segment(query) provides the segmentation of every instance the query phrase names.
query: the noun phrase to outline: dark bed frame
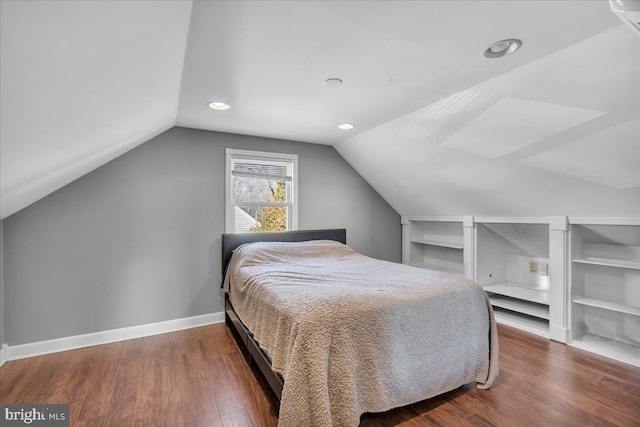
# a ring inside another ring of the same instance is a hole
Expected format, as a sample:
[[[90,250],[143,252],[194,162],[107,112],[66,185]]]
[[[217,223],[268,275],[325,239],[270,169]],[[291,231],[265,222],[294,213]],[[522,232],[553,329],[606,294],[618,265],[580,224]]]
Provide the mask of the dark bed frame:
[[[222,267],[224,272],[233,254],[233,250],[245,243],[270,241],[275,242],[297,242],[315,240],[333,240],[346,244],[346,229],[328,229],[324,230],[304,230],[284,232],[265,232],[227,233],[222,235]],[[279,400],[281,397],[284,381],[282,377],[271,369],[271,362],[267,355],[262,351],[250,332],[239,318],[229,300],[228,295],[225,295],[225,321],[232,332],[247,364],[251,366],[256,365]]]

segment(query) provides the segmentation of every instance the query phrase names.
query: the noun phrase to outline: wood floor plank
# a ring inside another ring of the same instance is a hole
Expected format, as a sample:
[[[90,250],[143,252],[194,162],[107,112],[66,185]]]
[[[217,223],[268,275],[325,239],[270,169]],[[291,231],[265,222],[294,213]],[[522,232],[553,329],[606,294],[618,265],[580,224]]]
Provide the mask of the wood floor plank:
[[[634,401],[640,406],[640,381],[634,383],[616,378],[613,378],[606,375],[600,379],[598,383],[601,385],[605,385],[612,390],[618,390],[625,394],[630,394]]]
[[[97,417],[91,419],[83,420],[79,420],[73,421],[73,427],[103,427],[105,423],[105,415]]]
[[[48,382],[44,382],[40,387],[37,394],[33,398],[35,402],[49,403],[54,404],[66,403],[70,402],[70,397],[71,391],[70,387],[74,372],[75,363],[79,362],[80,358],[80,353],[66,355],[61,353],[57,355],[60,360],[57,370]]]
[[[232,360],[242,359],[239,353],[228,353],[224,354],[215,354],[211,355],[214,361],[214,365],[218,373],[216,381],[217,387],[216,393],[218,398],[217,402],[219,413],[223,416],[237,411],[243,409],[245,404],[243,399],[240,378],[235,377],[231,370]],[[245,365],[247,370],[250,368]]]
[[[199,399],[194,399],[196,418],[195,423],[198,425],[212,425],[216,422],[221,422],[220,414],[218,410],[217,401],[217,388],[215,378],[211,373],[211,369],[204,363],[190,363],[186,365],[186,372],[188,385],[193,394],[197,395]]]
[[[141,370],[136,405],[134,421],[134,426],[139,427],[153,426],[160,427],[164,425],[163,405],[164,395],[162,381],[161,365],[157,360],[151,359],[148,362],[143,364]]]
[[[55,365],[53,355],[49,355],[50,357],[36,359],[12,390],[7,390],[7,397],[1,402],[11,404],[26,402],[34,402],[34,397],[39,389],[41,384],[50,376],[55,369]]]
[[[69,403],[72,426],[235,427],[276,427],[279,403],[257,370],[247,366],[226,326],[219,324],[205,327],[61,353],[8,362],[0,368],[0,403]],[[513,427],[548,426],[637,426],[640,419],[640,369],[500,325],[500,374],[490,390],[478,390],[472,383],[434,398],[378,414],[364,414],[361,420],[361,427],[488,426]]]
[[[69,354],[69,362],[68,367],[71,371],[69,378],[69,383],[64,392],[67,396],[67,401],[70,405],[70,419],[75,420],[79,420],[81,411],[88,393],[93,383],[101,359],[99,354],[104,348],[100,346],[75,350]]]
[[[599,417],[603,419],[607,420],[617,426],[622,427],[636,427],[639,425],[640,417],[636,414],[620,412],[615,409],[602,405],[595,409],[593,413]]]
[[[18,360],[6,362],[4,370],[0,368],[0,402],[8,402],[9,395],[13,391],[28,372],[33,363],[31,359],[21,359],[23,360]]]
[[[494,426],[491,423],[481,416],[477,414],[473,414],[473,415],[466,419],[465,420],[467,424],[476,427],[490,427]]]
[[[225,427],[254,427],[249,417],[243,409],[237,411],[226,414],[222,417],[222,425]]]
[[[115,344],[104,346],[103,352],[99,353],[99,357],[95,374],[90,377],[90,381],[91,385],[87,394],[78,419],[81,420],[96,419],[107,414],[116,382],[116,376],[118,364],[118,359],[120,356],[123,343],[115,343]]]
[[[138,359],[127,359],[123,357],[119,362],[116,378],[115,386],[108,409],[108,416],[105,422],[105,427],[116,427],[130,425],[134,423],[141,371],[141,366],[142,361]]]
[[[255,373],[246,369],[244,362],[245,361],[237,357],[233,359],[233,374],[241,378],[243,403],[245,411],[254,424],[265,427],[276,427],[278,419],[277,407],[280,407],[275,401],[276,397],[263,391],[269,387],[266,383],[261,384],[255,380]]]

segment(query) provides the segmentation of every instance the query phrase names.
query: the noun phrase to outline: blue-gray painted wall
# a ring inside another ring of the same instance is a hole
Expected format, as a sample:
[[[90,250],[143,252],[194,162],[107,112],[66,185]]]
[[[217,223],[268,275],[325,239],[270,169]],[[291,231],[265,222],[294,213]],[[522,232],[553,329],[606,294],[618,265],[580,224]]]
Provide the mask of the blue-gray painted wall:
[[[220,256],[221,235],[224,231],[225,199],[225,148],[293,153],[299,155],[299,229],[341,227],[347,228],[349,245],[366,255],[399,262],[401,257],[401,227],[398,213],[330,146],[179,128],[173,128],[11,216],[3,220],[4,270],[3,342],[14,345],[223,311],[223,296],[219,288],[221,275]]]

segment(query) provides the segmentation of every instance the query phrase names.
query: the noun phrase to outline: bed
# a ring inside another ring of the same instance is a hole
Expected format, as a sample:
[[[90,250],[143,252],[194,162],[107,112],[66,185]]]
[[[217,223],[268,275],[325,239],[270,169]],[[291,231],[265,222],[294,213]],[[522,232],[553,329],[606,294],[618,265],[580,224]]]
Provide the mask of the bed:
[[[362,413],[384,411],[426,399],[473,382],[482,390],[490,387],[498,373],[498,348],[496,327],[491,306],[483,289],[473,282],[452,274],[421,269],[367,257],[346,246],[346,231],[341,229],[271,233],[244,233],[224,234],[222,238],[226,321],[234,333],[247,361],[257,365],[280,400],[279,427],[357,427]]]

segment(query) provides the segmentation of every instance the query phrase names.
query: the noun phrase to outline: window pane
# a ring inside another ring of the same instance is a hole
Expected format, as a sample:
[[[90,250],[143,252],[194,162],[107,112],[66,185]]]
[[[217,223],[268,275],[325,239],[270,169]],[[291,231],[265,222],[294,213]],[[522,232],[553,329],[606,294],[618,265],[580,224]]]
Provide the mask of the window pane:
[[[262,164],[258,162],[245,161],[241,162],[237,161],[234,164],[233,169],[234,171],[243,172],[251,172],[274,175],[283,176],[287,176],[287,165],[283,164],[272,163],[266,164]]]
[[[254,207],[246,207],[236,206],[234,210],[235,218],[235,232],[260,231],[287,231],[287,207]]]
[[[232,198],[234,202],[287,202],[287,188],[288,182],[284,181],[233,176],[233,191]]]

